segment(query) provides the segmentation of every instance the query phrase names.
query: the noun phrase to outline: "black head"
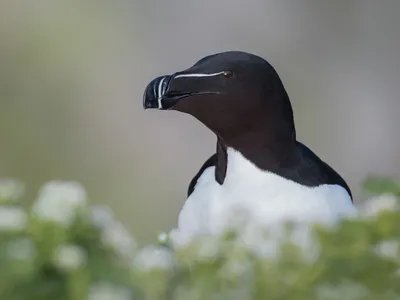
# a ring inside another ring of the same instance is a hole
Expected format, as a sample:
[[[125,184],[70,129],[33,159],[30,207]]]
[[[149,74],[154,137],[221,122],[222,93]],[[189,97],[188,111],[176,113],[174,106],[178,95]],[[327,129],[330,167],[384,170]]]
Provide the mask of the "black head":
[[[219,138],[227,144],[232,143],[240,136],[247,136],[261,133],[270,136],[275,139],[294,139],[294,131],[293,114],[288,96],[278,75],[272,66],[264,59],[255,55],[243,52],[230,51],[204,57],[191,67],[185,70],[169,75],[158,77],[151,81],[144,92],[143,105],[145,109],[175,110],[192,115],[214,132]]]

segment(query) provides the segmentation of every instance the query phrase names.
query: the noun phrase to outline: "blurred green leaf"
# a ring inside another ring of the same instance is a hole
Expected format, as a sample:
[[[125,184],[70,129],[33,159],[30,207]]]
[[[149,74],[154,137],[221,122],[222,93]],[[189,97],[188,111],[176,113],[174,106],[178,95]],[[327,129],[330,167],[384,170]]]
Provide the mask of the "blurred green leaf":
[[[375,177],[369,176],[371,177],[366,178],[363,183],[363,186],[366,192],[373,195],[378,195],[387,193],[391,193],[398,197],[400,197],[400,181],[395,180],[387,178],[383,178]]]

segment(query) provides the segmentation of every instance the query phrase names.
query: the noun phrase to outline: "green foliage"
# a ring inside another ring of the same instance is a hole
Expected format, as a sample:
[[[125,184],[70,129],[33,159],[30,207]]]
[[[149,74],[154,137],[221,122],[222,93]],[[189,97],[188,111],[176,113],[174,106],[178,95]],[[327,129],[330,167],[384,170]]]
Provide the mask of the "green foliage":
[[[277,256],[260,255],[238,241],[238,236],[234,231],[220,238],[207,236],[186,240],[164,234],[160,238],[160,244],[138,248],[135,241],[115,218],[108,207],[89,205],[84,188],[73,182],[50,182],[43,187],[30,209],[25,209],[17,202],[24,192],[20,182],[2,180],[0,186],[0,300],[50,299],[116,299],[174,299],[178,300],[205,299],[357,299],[400,299],[400,213],[397,209],[400,188],[398,183],[380,179],[366,181],[366,189],[380,195],[368,200],[360,209],[360,217],[345,220],[333,227],[315,227],[317,252],[306,251],[285,240],[280,244]]]
[[[374,195],[378,195],[384,193],[389,193],[393,194],[397,197],[399,198],[400,196],[400,182],[391,180],[387,178],[372,177],[372,176],[367,178],[364,182],[363,186],[367,192]]]

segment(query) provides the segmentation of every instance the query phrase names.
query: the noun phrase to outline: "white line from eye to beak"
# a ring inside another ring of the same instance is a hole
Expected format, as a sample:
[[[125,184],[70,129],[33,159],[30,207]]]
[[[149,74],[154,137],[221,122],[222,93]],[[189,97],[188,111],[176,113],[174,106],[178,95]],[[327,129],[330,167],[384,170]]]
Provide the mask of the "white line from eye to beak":
[[[192,77],[211,77],[220,75],[224,73],[223,70],[222,72],[212,73],[198,73],[186,74],[182,74],[175,76],[175,78]]]
[[[161,95],[162,91],[162,86],[165,79],[165,77],[163,77],[160,81],[158,87],[158,108],[162,108],[161,102],[162,94]]]

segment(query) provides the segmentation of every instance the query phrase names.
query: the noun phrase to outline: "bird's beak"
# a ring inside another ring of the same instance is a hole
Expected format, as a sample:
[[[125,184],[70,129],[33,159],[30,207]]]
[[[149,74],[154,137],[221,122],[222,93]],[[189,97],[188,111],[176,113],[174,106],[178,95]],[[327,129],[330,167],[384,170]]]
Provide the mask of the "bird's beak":
[[[213,94],[218,94],[218,92],[206,91],[201,87],[203,84],[197,80],[195,76],[191,76],[191,74],[187,72],[183,74],[183,72],[170,75],[161,76],[154,79],[147,85],[143,97],[143,109],[153,109],[166,110],[173,109],[176,104],[181,100],[188,97],[196,95]]]

